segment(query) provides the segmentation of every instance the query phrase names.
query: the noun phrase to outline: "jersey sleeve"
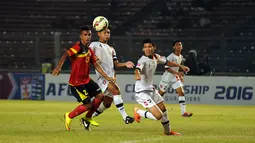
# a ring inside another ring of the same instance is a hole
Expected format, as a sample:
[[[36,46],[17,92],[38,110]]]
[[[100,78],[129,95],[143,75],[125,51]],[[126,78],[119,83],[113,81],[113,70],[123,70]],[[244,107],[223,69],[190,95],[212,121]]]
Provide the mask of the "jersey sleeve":
[[[114,61],[117,60],[117,55],[115,50],[112,46],[112,56]]]
[[[69,56],[72,56],[78,53],[80,49],[80,46],[77,44],[72,47],[67,51]]]
[[[138,61],[136,66],[136,70],[137,69],[141,71],[143,68],[145,64],[145,61],[143,57],[141,57]]]
[[[163,56],[161,56],[157,54],[156,55],[157,59],[159,64],[166,64],[167,63],[167,59]]]
[[[91,55],[91,60],[89,61],[93,64],[96,63],[96,57],[92,49],[90,47],[89,49],[91,54],[90,57]]]
[[[102,47],[98,47],[100,46],[100,44],[93,42],[92,42],[89,47],[90,47],[92,51],[93,51],[95,56],[101,61],[102,60],[102,56],[103,56],[100,49]]]

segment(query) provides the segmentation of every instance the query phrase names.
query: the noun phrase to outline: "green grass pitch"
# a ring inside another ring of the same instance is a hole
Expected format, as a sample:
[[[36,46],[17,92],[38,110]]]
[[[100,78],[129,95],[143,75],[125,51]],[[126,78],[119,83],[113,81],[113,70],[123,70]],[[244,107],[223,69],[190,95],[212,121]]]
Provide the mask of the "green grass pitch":
[[[172,143],[177,142],[200,143],[234,143],[255,142],[255,106],[230,106],[208,105],[187,105],[187,109],[195,114],[190,118],[184,118],[180,116],[179,104],[171,104],[167,105],[172,127],[175,131],[181,132],[184,135],[180,137],[162,135],[162,126],[160,122],[146,119],[142,119],[141,123],[134,123],[128,125],[124,124],[118,111],[114,106],[107,110],[101,115],[95,118],[100,123],[100,127],[93,127],[91,132],[85,131],[79,123],[79,117],[75,118],[72,124],[71,131],[66,131],[64,125],[63,114],[74,109],[78,103],[72,102],[31,101],[20,101],[0,100],[0,123],[1,127],[0,134],[0,143],[79,143],[148,143],[165,143],[167,142]],[[135,104],[125,104],[127,112],[132,115],[132,110]]]

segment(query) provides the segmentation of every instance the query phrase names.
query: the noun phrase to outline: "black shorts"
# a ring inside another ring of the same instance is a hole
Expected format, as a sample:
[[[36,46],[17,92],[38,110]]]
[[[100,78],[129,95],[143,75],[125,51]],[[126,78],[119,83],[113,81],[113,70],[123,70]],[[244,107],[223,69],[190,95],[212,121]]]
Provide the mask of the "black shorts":
[[[85,104],[91,103],[91,98],[103,92],[101,90],[100,88],[97,83],[96,83],[91,79],[87,84],[76,86],[71,86],[70,84],[70,88],[73,95],[77,100],[79,102],[83,102],[81,103]]]

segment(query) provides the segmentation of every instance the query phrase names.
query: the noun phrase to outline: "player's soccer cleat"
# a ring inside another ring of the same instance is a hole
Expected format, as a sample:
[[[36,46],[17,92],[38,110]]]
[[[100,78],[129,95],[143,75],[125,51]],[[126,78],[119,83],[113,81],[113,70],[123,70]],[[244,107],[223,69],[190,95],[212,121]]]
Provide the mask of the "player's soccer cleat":
[[[134,117],[135,121],[139,123],[140,123],[141,117],[137,112],[137,110],[140,108],[136,107],[133,109]]]
[[[82,118],[81,117],[80,122],[84,127],[85,130],[90,131],[91,131],[90,127],[90,123],[85,120]]]
[[[184,117],[190,117],[194,114],[191,112],[185,112],[185,113],[181,115]]]
[[[168,135],[169,137],[169,135],[178,136],[182,136],[182,134],[174,131],[170,131],[170,133],[168,134],[164,133],[164,135]]]
[[[65,126],[68,131],[70,130],[70,126],[71,126],[72,119],[70,118],[69,118],[68,114],[69,116],[69,112],[68,112],[64,114],[65,122]]]
[[[124,120],[125,124],[133,123],[134,122],[134,118],[129,116],[126,116],[126,119]]]
[[[100,125],[93,119],[95,118],[90,118],[84,117],[81,119],[83,119],[88,122],[92,125],[98,127]]]

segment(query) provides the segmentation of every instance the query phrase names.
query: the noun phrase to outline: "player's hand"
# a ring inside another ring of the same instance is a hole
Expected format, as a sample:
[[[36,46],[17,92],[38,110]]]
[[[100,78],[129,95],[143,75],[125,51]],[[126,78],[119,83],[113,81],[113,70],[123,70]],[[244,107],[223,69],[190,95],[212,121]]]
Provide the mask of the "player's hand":
[[[185,72],[189,72],[191,70],[186,66],[181,65],[181,69]]]
[[[129,61],[125,63],[126,67],[129,68],[133,68],[135,66],[133,62]]]
[[[110,82],[115,82],[115,78],[107,77],[106,80]]]
[[[53,76],[58,76],[60,72],[60,69],[56,68],[55,68],[52,73]]]

